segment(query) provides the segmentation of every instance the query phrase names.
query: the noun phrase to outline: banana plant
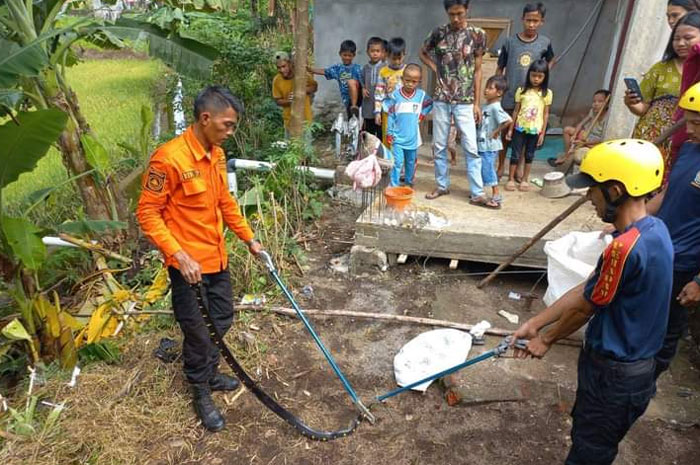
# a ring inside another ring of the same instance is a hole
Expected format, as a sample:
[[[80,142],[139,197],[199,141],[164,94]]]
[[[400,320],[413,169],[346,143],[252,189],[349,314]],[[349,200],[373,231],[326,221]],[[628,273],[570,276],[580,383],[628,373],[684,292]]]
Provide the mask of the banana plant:
[[[107,46],[124,47],[126,38],[131,41],[148,40],[150,54],[162,59],[178,72],[199,77],[208,76],[217,54],[216,50],[206,45],[138,19],[123,18],[114,23],[101,23],[89,18],[82,18],[65,27],[60,26],[58,18],[69,0],[0,0],[0,112],[13,114],[23,105],[30,105],[38,109],[58,109],[67,115],[67,124],[56,140],[69,175],[74,177],[88,217],[99,220],[117,220],[127,212],[117,212],[119,193],[98,177],[84,174],[93,169],[99,169],[91,155],[99,147],[81,110],[77,97],[68,84],[64,68],[76,62],[71,46],[78,40],[85,39]]]

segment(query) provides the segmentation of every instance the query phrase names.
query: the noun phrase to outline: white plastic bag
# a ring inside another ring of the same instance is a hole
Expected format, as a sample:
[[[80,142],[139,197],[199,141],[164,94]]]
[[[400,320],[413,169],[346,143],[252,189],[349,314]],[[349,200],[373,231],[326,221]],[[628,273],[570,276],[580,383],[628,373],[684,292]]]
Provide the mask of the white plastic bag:
[[[471,348],[472,338],[469,333],[453,329],[437,329],[420,334],[403,346],[394,359],[394,371],[397,384],[402,387],[449,368],[465,361]],[[427,382],[413,388],[413,390],[424,392],[432,382]]]
[[[572,288],[585,281],[594,270],[600,255],[612,240],[610,234],[600,239],[600,232],[572,232],[554,241],[550,241],[545,244],[544,250],[548,258],[548,277],[549,286],[543,298],[545,304],[550,305]]]

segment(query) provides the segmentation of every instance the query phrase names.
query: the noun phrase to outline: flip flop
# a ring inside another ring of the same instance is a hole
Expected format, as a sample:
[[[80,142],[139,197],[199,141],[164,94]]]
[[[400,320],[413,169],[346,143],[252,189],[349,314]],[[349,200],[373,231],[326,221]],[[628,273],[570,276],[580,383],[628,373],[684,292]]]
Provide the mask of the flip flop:
[[[449,189],[441,190],[443,189],[435,189],[434,191],[425,195],[425,198],[429,200],[437,199],[439,197],[445,195],[449,195]]]
[[[490,209],[500,209],[501,207],[499,204],[485,197],[476,197],[478,198],[473,198],[469,200],[470,205],[478,206]]]
[[[520,182],[518,189],[523,192],[526,192],[531,190],[529,183],[522,181],[524,182]]]
[[[559,160],[555,157],[551,157],[547,159],[547,162],[550,166],[555,168],[560,166],[563,163],[558,163],[557,160]]]
[[[505,190],[508,191],[515,191],[516,189],[516,183],[513,181],[508,181],[505,185]]]

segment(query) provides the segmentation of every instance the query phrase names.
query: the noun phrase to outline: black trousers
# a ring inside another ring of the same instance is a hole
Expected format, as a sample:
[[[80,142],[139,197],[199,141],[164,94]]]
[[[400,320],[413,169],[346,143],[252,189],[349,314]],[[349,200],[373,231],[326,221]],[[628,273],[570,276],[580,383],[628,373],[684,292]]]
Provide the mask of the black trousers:
[[[668,369],[677,351],[678,343],[681,337],[686,334],[688,327],[688,309],[680,304],[677,299],[684,286],[690,282],[697,273],[674,271],[673,276],[673,285],[669,310],[669,318],[666,333],[662,347],[655,357],[656,361],[656,379],[662,373]]]
[[[382,126],[377,124],[373,118],[364,118],[364,130],[369,133],[372,134],[381,140],[382,138]]]
[[[512,137],[511,144],[511,153],[510,160],[511,164],[518,163],[524,148],[525,163],[532,163],[534,159],[539,136],[535,134],[528,134],[518,131],[514,131]]]
[[[565,463],[567,465],[609,465],[613,463],[618,451],[618,445],[635,421],[643,414],[655,392],[654,363],[653,358],[627,363],[606,358],[584,348],[581,352],[578,363],[578,385],[575,404],[572,412],[573,424],[571,434],[572,446]]]
[[[188,381],[193,384],[207,383],[211,377],[218,372],[219,358],[219,351],[211,340],[200,311],[197,304],[195,291],[185,280],[178,269],[169,266],[168,270],[172,286],[172,301],[175,317],[184,335],[183,350],[184,373]],[[232,298],[232,289],[229,272],[227,270],[216,273],[202,275],[205,292],[204,299],[208,303],[210,315],[214,326],[224,334],[230,329],[234,316]]]

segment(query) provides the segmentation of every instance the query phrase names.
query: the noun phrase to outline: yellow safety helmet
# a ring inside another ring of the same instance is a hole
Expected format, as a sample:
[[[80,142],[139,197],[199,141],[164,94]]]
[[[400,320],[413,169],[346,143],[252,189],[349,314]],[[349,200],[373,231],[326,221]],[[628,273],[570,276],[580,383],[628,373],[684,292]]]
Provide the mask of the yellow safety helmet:
[[[639,197],[652,192],[661,186],[664,170],[664,161],[658,148],[650,142],[637,139],[620,139],[600,143],[586,153],[580,167],[580,173],[567,177],[566,182],[571,188],[583,188],[613,180],[618,181],[624,185],[629,195],[633,197]]]
[[[687,90],[683,95],[679,103],[679,107],[685,110],[687,110],[700,113],[700,83],[696,83]]]

